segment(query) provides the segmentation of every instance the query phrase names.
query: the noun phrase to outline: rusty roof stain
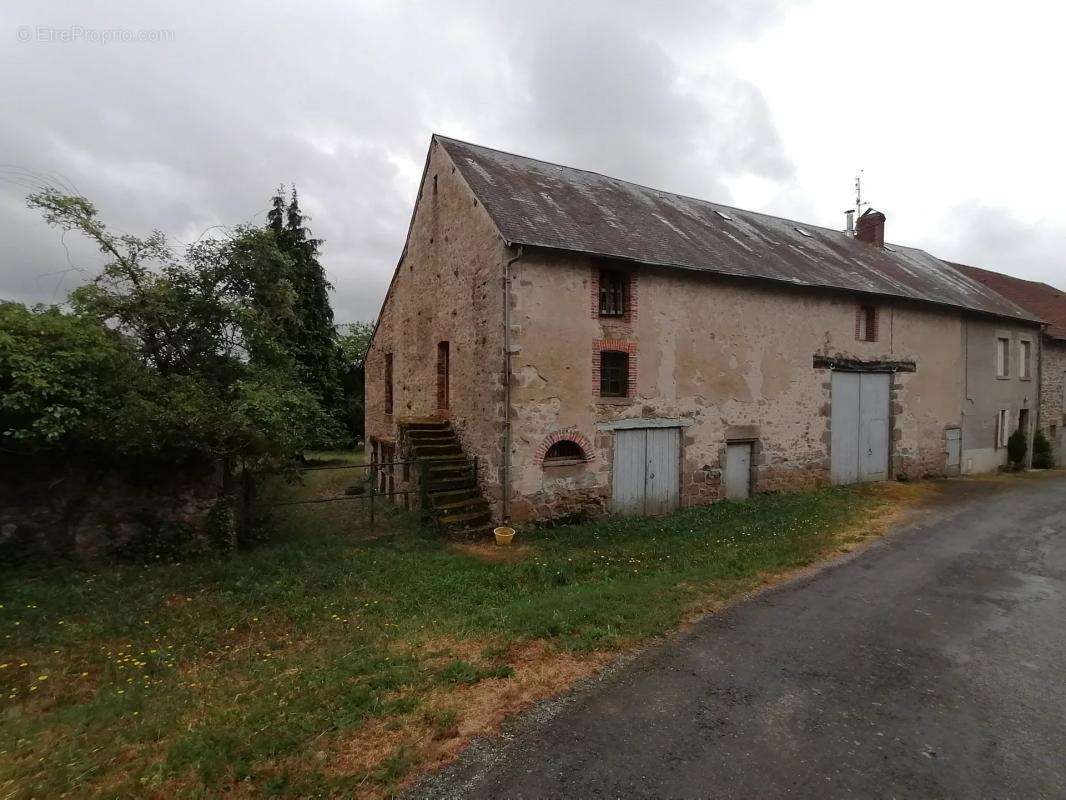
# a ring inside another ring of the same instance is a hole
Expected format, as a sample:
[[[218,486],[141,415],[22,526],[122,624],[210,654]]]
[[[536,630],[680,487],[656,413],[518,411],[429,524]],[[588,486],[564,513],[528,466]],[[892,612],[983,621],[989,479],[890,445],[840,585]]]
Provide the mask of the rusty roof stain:
[[[1066,340],[1066,292],[1046,283],[1021,279],[1008,275],[980,268],[953,262],[949,262],[954,267],[979,283],[993,289],[1010,300],[1046,321],[1049,325],[1046,333],[1053,338]]]
[[[445,149],[508,243],[570,251],[657,265],[784,282],[794,285],[838,289],[920,301],[1028,321],[1040,320],[998,293],[922,250],[893,244],[883,250],[834,230],[656,190],[604,175],[520,156],[436,135],[433,139]]]

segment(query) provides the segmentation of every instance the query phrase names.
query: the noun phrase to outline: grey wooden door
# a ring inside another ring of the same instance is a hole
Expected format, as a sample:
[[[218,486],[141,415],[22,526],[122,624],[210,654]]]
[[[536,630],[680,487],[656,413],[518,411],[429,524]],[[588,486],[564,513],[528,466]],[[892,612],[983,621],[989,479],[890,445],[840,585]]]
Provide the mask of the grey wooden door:
[[[614,435],[615,441],[612,495],[613,511],[619,514],[643,514],[645,503],[646,433],[645,429],[617,430]]]
[[[752,447],[750,442],[732,443],[727,445],[725,472],[725,498],[730,499],[744,499],[750,497],[751,457]]]
[[[833,484],[847,484],[857,482],[859,475],[858,448],[859,410],[859,373],[832,372],[831,443],[831,479]]]
[[[881,373],[860,373],[859,442],[860,481],[881,481],[888,479],[889,397],[889,375]]]
[[[958,428],[951,428],[946,431],[946,469],[948,474],[956,475],[960,473],[961,463],[961,430]]]
[[[612,488],[612,509],[619,514],[663,514],[675,510],[679,503],[679,428],[643,428],[616,431]]]
[[[888,477],[889,401],[890,375],[880,373],[858,373],[834,372],[832,378],[831,442],[831,479],[834,484],[884,480]]]
[[[679,436],[680,432],[678,428],[653,428],[647,430],[647,440],[645,514],[654,515],[669,513],[677,509],[679,496]]]

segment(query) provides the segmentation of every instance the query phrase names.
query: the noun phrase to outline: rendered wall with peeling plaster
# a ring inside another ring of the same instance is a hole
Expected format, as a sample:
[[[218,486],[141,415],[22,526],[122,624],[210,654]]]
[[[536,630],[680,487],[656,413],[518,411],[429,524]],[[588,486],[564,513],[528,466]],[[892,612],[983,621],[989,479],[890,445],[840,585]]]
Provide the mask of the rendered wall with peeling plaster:
[[[539,252],[516,263],[513,330],[520,352],[515,356],[514,423],[514,516],[547,516],[605,509],[610,496],[612,435],[596,429],[600,421],[635,417],[692,419],[683,433],[682,504],[695,504],[718,499],[721,458],[729,428],[757,426],[759,443],[754,491],[806,489],[828,482],[829,371],[812,367],[815,354],[866,360],[915,361],[918,370],[894,376],[895,427],[891,449],[896,473],[920,474],[944,470],[946,427],[960,425],[963,332],[961,313],[880,302],[879,342],[855,340],[857,298],[790,287],[782,288],[683,271],[637,267],[638,311],[632,325],[595,319],[590,312],[592,259]],[[593,342],[604,338],[636,341],[637,396],[621,400],[596,398],[593,385]],[[537,446],[551,431],[576,429],[597,444],[593,460],[583,466],[543,467],[537,460]]]

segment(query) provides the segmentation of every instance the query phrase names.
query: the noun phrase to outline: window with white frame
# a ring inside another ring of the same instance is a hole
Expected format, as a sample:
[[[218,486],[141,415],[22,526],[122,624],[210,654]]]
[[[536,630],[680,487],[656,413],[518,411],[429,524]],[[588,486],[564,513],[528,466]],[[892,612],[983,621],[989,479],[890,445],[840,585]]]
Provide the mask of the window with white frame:
[[[1010,374],[1010,339],[1007,337],[997,337],[996,344],[996,375],[1000,378],[1009,378]]]
[[[1028,340],[1021,340],[1019,345],[1020,367],[1020,378],[1024,380],[1028,380],[1032,378],[1031,356],[1032,352],[1032,342]]]

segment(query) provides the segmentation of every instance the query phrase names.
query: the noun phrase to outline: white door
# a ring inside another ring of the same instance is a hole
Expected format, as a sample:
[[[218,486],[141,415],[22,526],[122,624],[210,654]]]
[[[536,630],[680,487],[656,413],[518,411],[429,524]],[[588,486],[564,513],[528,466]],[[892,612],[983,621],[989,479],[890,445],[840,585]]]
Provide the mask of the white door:
[[[961,466],[961,430],[958,428],[951,428],[946,431],[946,466],[948,474],[956,475],[959,474]]]
[[[727,443],[725,474],[725,498],[730,499],[745,499],[750,496],[751,458],[752,447],[750,443]]]
[[[884,480],[888,477],[889,399],[890,375],[881,373],[859,373],[833,372],[832,379],[831,447],[831,477],[834,484]]]
[[[675,510],[679,504],[679,453],[680,433],[678,428],[619,429],[615,434],[615,446],[612,485],[612,508],[617,514],[663,514]]]

